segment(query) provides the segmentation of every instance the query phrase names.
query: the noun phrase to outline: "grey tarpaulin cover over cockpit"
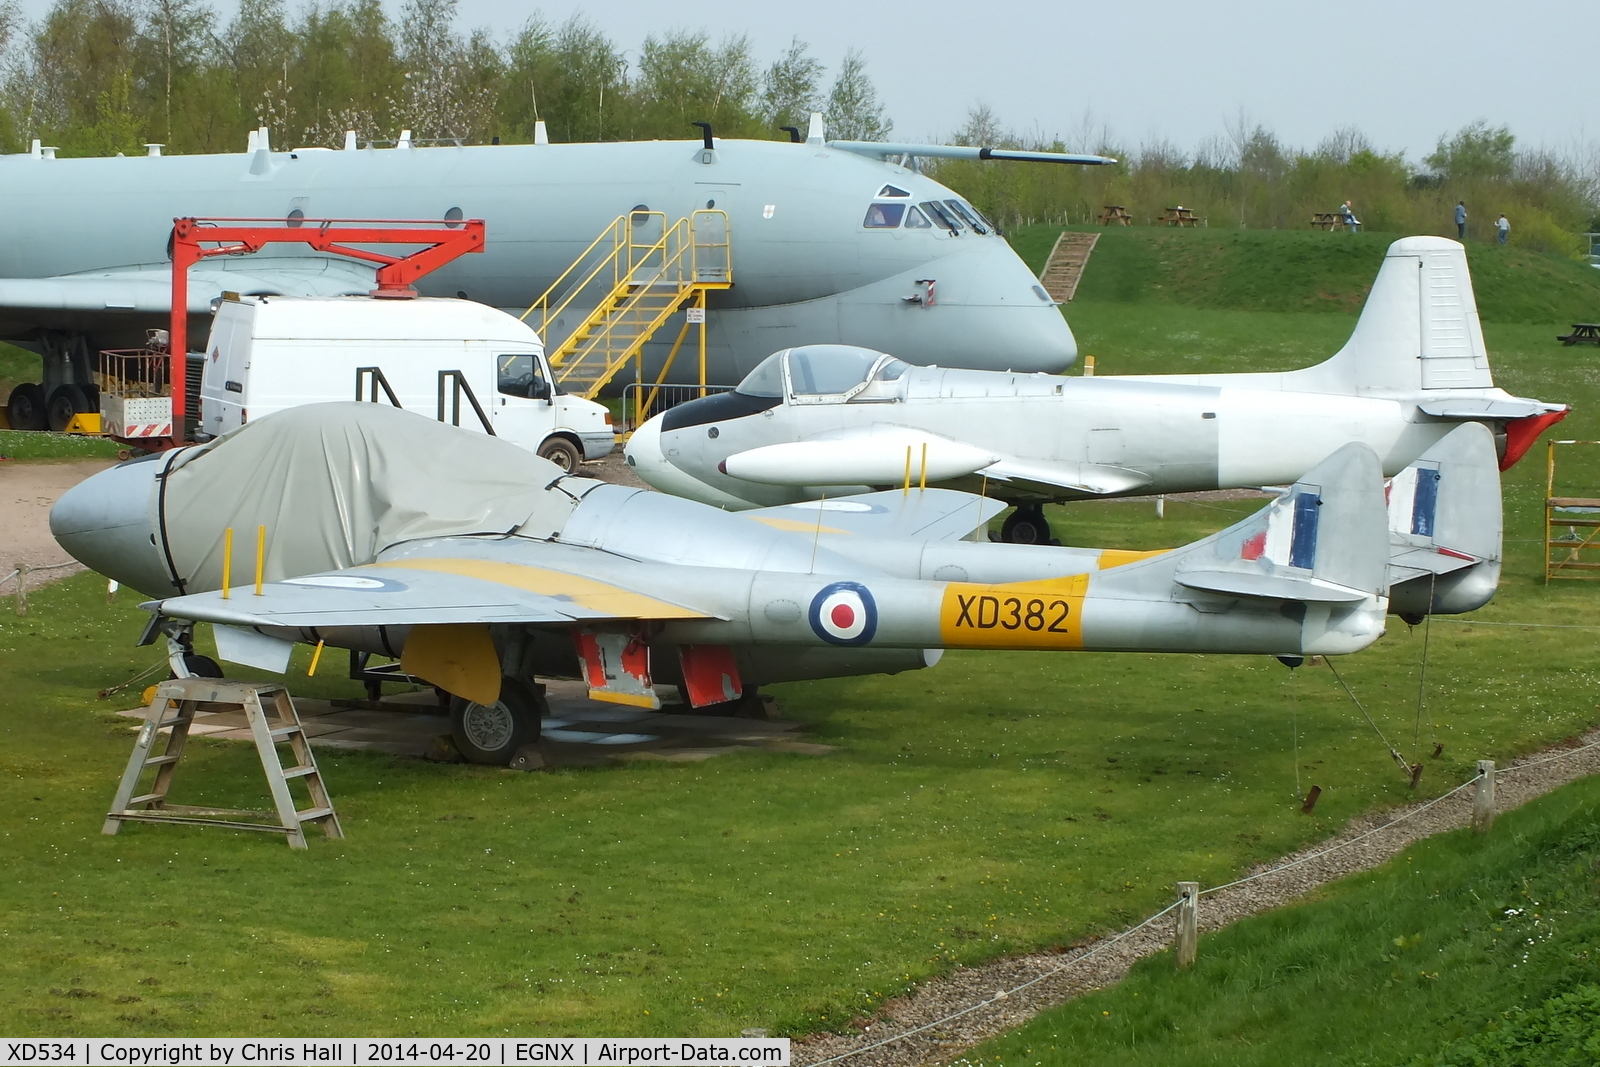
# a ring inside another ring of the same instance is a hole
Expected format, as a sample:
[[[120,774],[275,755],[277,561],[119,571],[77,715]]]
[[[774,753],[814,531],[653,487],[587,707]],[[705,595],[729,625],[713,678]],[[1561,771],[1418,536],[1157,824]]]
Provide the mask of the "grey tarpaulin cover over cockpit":
[[[557,466],[497,437],[447,426],[419,414],[375,403],[344,402],[309,405],[282,411],[202,446],[183,450],[171,460],[160,505],[165,536],[182,579],[195,588],[216,588],[220,583],[224,545],[215,535],[221,526],[234,529],[233,575],[253,574],[257,529],[266,527],[264,578],[268,581],[370,563],[387,547],[419,538],[520,533],[546,539],[559,530],[583,493],[594,484],[590,479],[565,478]],[[273,536],[292,528],[294,537]]]

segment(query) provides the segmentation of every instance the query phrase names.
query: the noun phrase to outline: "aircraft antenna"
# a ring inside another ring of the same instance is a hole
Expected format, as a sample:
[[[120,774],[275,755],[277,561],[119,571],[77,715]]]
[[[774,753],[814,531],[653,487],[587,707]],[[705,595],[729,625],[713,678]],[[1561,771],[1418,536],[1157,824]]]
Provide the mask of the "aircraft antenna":
[[[713,137],[713,132],[711,123],[702,121],[695,121],[690,124],[702,130],[703,148],[710,150],[714,148]]]
[[[814,534],[813,551],[810,566],[808,573],[814,573],[816,556],[820,539],[820,532],[822,524],[822,519],[826,498],[825,493],[819,500],[817,507],[817,520]]]

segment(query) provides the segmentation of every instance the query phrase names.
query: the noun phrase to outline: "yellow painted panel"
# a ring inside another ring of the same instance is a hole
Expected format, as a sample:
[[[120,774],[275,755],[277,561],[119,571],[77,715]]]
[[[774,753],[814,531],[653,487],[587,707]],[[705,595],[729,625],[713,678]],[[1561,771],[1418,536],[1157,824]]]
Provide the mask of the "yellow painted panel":
[[[703,619],[711,616],[590,578],[559,571],[503,562],[469,559],[423,558],[376,563],[371,566],[419,570],[461,576],[495,583],[547,596],[568,598],[577,605],[617,618],[662,619]]]
[[[825,526],[819,527],[817,523],[770,516],[748,516],[755,521],[781,531],[813,534],[817,533],[840,534],[849,534],[851,531]]]
[[[1089,581],[1087,574],[1043,581],[990,585],[954,582],[946,586],[940,610],[940,632],[943,645],[948,648],[1066,650],[1082,648],[1081,612]]]
[[[435,624],[414,626],[406,640],[401,661],[402,669],[407,673],[424,679],[448,692],[479,704],[492,704],[499,700],[501,683],[501,667],[486,624]]]
[[[654,709],[659,709],[661,705],[659,698],[651,694],[635,694],[592,688],[587,691],[590,699],[622,705]]]
[[[66,427],[65,432],[70,434],[99,435],[102,431],[101,415],[97,412],[75,414]]]
[[[1101,552],[1098,561],[1098,569],[1107,569],[1165,554],[1169,550],[1159,550],[1141,551],[1106,549]]]

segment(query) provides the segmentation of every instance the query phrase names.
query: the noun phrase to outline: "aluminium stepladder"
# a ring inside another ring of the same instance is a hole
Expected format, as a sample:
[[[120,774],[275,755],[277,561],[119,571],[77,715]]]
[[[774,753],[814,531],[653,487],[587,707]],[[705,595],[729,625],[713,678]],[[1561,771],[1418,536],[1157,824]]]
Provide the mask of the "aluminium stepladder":
[[[318,824],[328,838],[343,838],[342,829],[290,695],[283,685],[190,677],[165,681],[157,687],[102,832],[114,835],[126,821],[223,826],[236,829],[283,833],[291,848],[306,849],[305,824]],[[277,822],[246,821],[245,816],[271,817],[270,813],[174,805],[166,803],[172,780],[201,704],[231,704],[244,710],[276,808]],[[311,798],[311,807],[298,810],[288,782],[302,779]],[[135,795],[145,769],[156,768],[155,779],[148,792]],[[276,746],[288,744],[296,765],[284,768]],[[161,754],[153,754],[162,730],[171,730]]]

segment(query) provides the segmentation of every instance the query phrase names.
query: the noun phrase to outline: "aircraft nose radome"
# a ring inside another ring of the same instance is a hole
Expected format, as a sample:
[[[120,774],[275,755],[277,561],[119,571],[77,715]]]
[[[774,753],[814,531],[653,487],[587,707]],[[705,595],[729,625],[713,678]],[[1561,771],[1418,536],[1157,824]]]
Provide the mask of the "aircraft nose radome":
[[[916,269],[914,276],[935,278],[936,295],[933,307],[909,311],[897,318],[898,346],[881,346],[914,362],[983,369],[1058,373],[1070,367],[1078,356],[1078,346],[1066,319],[1025,264],[1002,239],[968,239],[955,250]],[[891,287],[897,292],[909,286],[897,278]]]
[[[624,448],[625,462],[640,478],[653,485],[651,472],[666,461],[660,443],[662,416],[657,414],[638,427],[629,438]]]
[[[127,463],[97,474],[69,490],[53,506],[48,517],[52,534],[66,552],[89,568],[153,596],[174,592],[152,538],[155,532],[154,493],[157,475],[164,465],[158,456],[146,460]]]

